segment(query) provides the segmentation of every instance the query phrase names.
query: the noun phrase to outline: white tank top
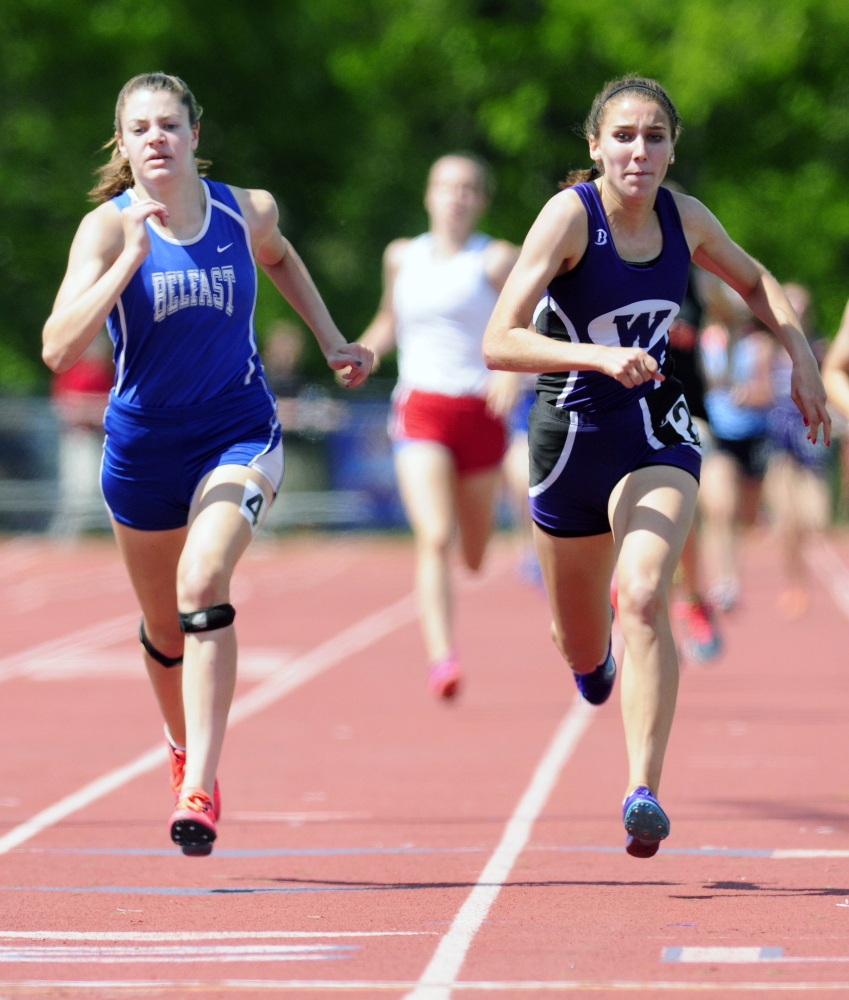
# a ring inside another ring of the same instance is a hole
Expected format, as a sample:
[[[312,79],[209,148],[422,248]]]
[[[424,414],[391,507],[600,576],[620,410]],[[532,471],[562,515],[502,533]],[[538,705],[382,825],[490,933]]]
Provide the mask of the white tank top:
[[[484,396],[490,373],[483,362],[482,351],[483,334],[498,296],[487,278],[484,267],[484,251],[492,238],[476,232],[470,236],[462,250],[449,258],[437,259],[434,255],[434,238],[430,233],[419,236],[406,247],[395,282],[393,301],[398,349],[399,387],[455,396]]]

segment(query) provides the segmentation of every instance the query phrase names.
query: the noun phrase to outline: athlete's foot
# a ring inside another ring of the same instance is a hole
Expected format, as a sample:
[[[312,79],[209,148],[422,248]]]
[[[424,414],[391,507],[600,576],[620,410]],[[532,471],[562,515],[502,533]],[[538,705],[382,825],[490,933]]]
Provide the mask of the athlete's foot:
[[[721,653],[722,645],[714,614],[710,605],[699,597],[686,602],[683,609],[683,615],[689,636],[686,649],[691,659],[701,662],[707,662],[716,658]]]
[[[650,858],[656,854],[662,840],[669,836],[670,822],[668,817],[649,788],[645,786],[638,786],[623,800],[623,821],[627,835],[625,846],[626,851],[629,855],[640,858]]]
[[[778,607],[788,620],[796,620],[802,617],[808,612],[810,604],[810,596],[808,591],[803,585],[793,585],[783,590],[778,599]]]
[[[589,673],[580,673],[573,671],[576,684],[581,694],[585,700],[594,705],[600,705],[607,701],[613,689],[617,671],[611,649],[609,648],[607,657],[604,662]]]
[[[184,788],[169,821],[171,840],[180,846],[184,854],[190,856],[206,856],[212,853],[213,843],[217,836],[213,803],[208,794],[201,788]]]
[[[171,788],[176,802],[179,800],[184,781],[186,758],[186,750],[172,743],[166,731],[166,735],[171,773]],[[216,822],[221,818],[221,799],[219,783],[217,777],[214,784],[213,799],[214,818]]]
[[[432,693],[438,698],[449,700],[456,696],[460,688],[461,676],[458,662],[454,656],[450,655],[443,659],[435,662],[430,666],[428,674],[428,685]]]
[[[707,596],[712,607],[721,612],[728,612],[734,609],[739,602],[740,592],[739,582],[731,577],[725,577],[716,581],[709,589]]]

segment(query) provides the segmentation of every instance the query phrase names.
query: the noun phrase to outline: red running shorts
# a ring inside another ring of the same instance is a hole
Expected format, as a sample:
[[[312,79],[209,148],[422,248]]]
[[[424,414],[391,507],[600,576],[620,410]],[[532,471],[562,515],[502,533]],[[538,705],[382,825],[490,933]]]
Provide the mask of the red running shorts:
[[[458,474],[466,474],[487,469],[500,463],[506,450],[507,436],[505,422],[487,412],[485,399],[474,396],[455,397],[413,389],[398,393],[393,402],[390,436],[397,446],[415,440],[433,441],[443,445],[452,453]]]

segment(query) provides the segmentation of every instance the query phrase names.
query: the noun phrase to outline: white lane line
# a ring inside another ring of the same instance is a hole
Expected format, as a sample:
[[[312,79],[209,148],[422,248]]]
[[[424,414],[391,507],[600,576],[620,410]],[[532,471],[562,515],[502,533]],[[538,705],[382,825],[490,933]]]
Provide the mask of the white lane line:
[[[76,631],[48,641],[15,654],[0,659],[0,681],[10,680],[14,677],[25,676],[73,654],[84,655],[87,651],[102,649],[121,639],[133,634],[138,627],[139,613],[135,612],[87,626]]]
[[[506,826],[501,840],[437,948],[413,991],[407,994],[406,1000],[447,1000],[473,940],[529,838],[533,825],[546,803],[563,769],[595,715],[595,711],[580,695],[576,695],[545,754],[539,763],[531,781]]]
[[[778,963],[782,964],[817,963],[849,963],[849,956],[785,956],[783,947],[760,946],[726,947],[694,946],[663,947],[661,954],[661,962],[698,964],[702,963],[727,964]]]
[[[413,595],[409,594],[398,601],[366,617],[287,665],[234,702],[230,710],[229,725],[234,724],[254,714],[325,671],[336,664],[361,651],[415,619],[416,615],[416,603]]]
[[[663,947],[660,961],[672,963],[690,963],[745,964],[767,961],[781,960],[783,948],[754,946],[732,947],[718,946],[714,947],[686,946]]]
[[[849,850],[832,850],[800,849],[775,849],[771,855],[771,859],[809,859],[832,858],[849,858]]]
[[[191,962],[246,962],[317,961],[349,958],[361,946],[349,944],[303,944],[184,945],[180,946],[150,945],[144,946],[121,945],[37,946],[0,946],[0,964],[37,963],[84,964],[186,963]]]
[[[0,931],[0,939],[9,940],[50,941],[154,942],[199,941],[298,939],[375,938],[392,937],[435,936],[438,931],[337,931],[333,932],[307,931],[194,931],[144,932],[123,931],[103,932],[68,931],[52,931]]]
[[[261,812],[244,811],[240,812],[228,812],[228,819],[232,821],[247,822],[304,824],[310,822],[328,822],[358,820],[367,820],[372,818],[372,814],[364,812]]]
[[[806,554],[810,563],[831,594],[835,603],[845,616],[849,618],[849,570],[832,545],[824,538],[819,538],[807,547]]]
[[[25,995],[38,991],[39,998],[65,995],[63,991],[103,991],[113,994],[145,991],[149,996],[177,991],[179,996],[197,992],[207,995],[214,993],[266,991],[358,991],[385,992],[405,990],[416,984],[409,981],[341,980],[278,980],[262,979],[186,980],[42,980],[0,981],[0,989],[5,993]],[[452,988],[459,991],[500,992],[586,992],[597,993],[603,990],[628,993],[645,992],[649,994],[671,991],[684,994],[699,991],[728,995],[732,992],[787,992],[800,991],[845,993],[849,988],[849,982],[764,982],[752,981],[730,982],[683,981],[457,981]]]
[[[363,650],[414,619],[416,615],[415,600],[410,594],[347,628],[309,652],[287,664],[233,703],[228,722],[228,727],[264,709],[274,702],[355,653]],[[35,815],[0,838],[0,854],[6,853],[72,814],[165,762],[167,753],[164,744],[155,746],[134,760],[98,778]]]

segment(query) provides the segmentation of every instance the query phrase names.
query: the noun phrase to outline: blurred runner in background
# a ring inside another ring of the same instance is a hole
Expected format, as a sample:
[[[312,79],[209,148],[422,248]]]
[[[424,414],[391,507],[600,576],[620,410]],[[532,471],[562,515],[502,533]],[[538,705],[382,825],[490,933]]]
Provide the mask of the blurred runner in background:
[[[807,612],[810,602],[809,585],[805,549],[814,537],[825,530],[830,520],[830,498],[826,474],[829,453],[822,441],[812,447],[807,438],[803,420],[791,398],[791,361],[783,347],[776,343],[774,347],[773,368],[774,401],[768,416],[767,436],[769,455],[763,495],[782,553],[786,583],[779,597],[779,608],[789,620],[799,618]],[[800,320],[815,356],[822,361],[823,343],[812,336],[810,291],[798,284],[785,284],[784,289]]]
[[[399,380],[394,395],[390,430],[400,491],[417,546],[416,586],[420,620],[429,664],[428,685],[436,697],[451,698],[457,693],[462,675],[452,629],[453,612],[449,559],[454,533],[457,529],[464,563],[473,571],[480,569],[493,524],[493,513],[507,440],[505,420],[515,402],[518,380],[514,375],[492,375],[483,363],[481,348],[483,334],[498,294],[518,255],[517,247],[476,231],[477,222],[489,203],[493,186],[489,167],[473,155],[462,153],[443,156],[432,165],[424,194],[430,230],[417,238],[395,240],[385,249],[383,294],[378,312],[360,340],[380,358],[398,344]]]
[[[769,412],[773,402],[772,366],[775,340],[769,328],[753,316],[741,298],[726,288],[725,313],[705,329],[702,338],[702,352],[709,385],[705,398],[705,404],[713,437],[713,447],[703,463],[699,503],[703,519],[702,534],[704,561],[711,580],[707,595],[712,605],[720,611],[729,611],[737,604],[740,594],[740,580],[737,555],[740,528],[756,521],[768,453],[767,434]]]

